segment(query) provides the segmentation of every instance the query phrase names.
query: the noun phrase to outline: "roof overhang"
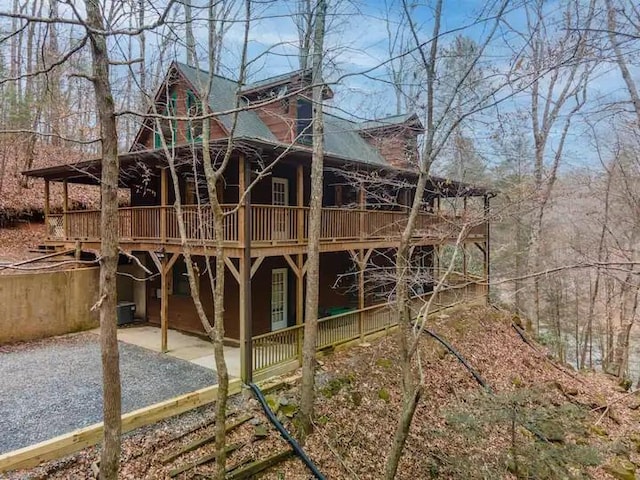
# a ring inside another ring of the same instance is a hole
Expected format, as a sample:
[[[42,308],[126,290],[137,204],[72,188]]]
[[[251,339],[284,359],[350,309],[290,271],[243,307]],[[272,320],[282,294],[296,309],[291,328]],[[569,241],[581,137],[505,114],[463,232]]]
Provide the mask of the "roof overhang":
[[[72,183],[95,185],[100,184],[101,168],[101,158],[43,168],[24,171],[25,176],[57,182],[65,181]],[[310,164],[312,156],[312,148],[302,145],[277,142],[269,140],[253,138],[237,137],[233,142],[234,151],[255,157],[264,155],[269,157],[280,156],[284,159],[305,162]],[[137,178],[145,168],[168,168],[167,155],[163,149],[150,149],[124,153],[119,155],[120,170],[125,172],[125,179],[121,178],[122,186],[126,186],[127,172],[131,178]],[[416,179],[419,173],[414,170],[365,162],[325,152],[324,161],[326,165],[336,167],[348,167],[360,170],[374,171],[391,175],[398,175],[410,179]],[[430,175],[431,185],[439,194],[449,196],[473,196],[496,195],[488,189],[470,184]],[[177,167],[192,163],[194,157],[198,156],[202,149],[201,144],[183,144],[171,148],[170,153]],[[211,149],[219,151],[226,149],[229,139],[221,139],[210,142]]]

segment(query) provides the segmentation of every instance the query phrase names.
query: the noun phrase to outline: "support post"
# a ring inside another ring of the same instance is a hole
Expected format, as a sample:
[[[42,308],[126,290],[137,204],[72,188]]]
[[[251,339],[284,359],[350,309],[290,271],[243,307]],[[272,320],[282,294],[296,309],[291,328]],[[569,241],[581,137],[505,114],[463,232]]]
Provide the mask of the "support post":
[[[44,188],[44,212],[45,228],[47,237],[51,236],[50,235],[50,226],[49,222],[50,206],[50,184],[48,179],[45,179]]]
[[[161,209],[160,210],[160,236],[162,243],[166,243],[167,233],[167,214],[168,192],[168,177],[167,170],[163,168],[160,172],[161,183],[160,190]]]
[[[253,375],[252,324],[251,272],[251,197],[250,192],[247,188],[251,181],[250,172],[250,161],[242,153],[239,158],[239,198],[244,194],[244,200],[238,212],[239,240],[244,251],[240,258],[239,269],[240,279],[239,283],[240,319],[241,365],[241,376],[244,383],[252,383]]]
[[[160,312],[161,334],[161,352],[164,353],[168,351],[168,311],[169,293],[168,276],[169,272],[167,266],[168,262],[167,255],[163,254],[161,261],[161,305]]]
[[[360,217],[359,219],[360,223],[359,227],[360,233],[360,239],[363,239],[365,235],[365,218],[366,196],[366,191],[364,185],[360,185],[359,194],[359,201]]]
[[[366,263],[364,250],[360,249],[359,253],[358,262],[359,271],[358,280],[358,307],[360,311],[358,316],[359,326],[359,331],[361,342],[364,338],[364,320],[362,311],[365,306],[364,290],[365,284],[364,272]]]
[[[463,266],[463,280],[465,283],[464,292],[465,300],[469,298],[469,288],[467,275],[468,273],[468,258],[466,244],[464,238],[462,244]],[[463,218],[466,223],[468,218],[467,214],[468,210],[467,205],[468,201],[468,197],[464,195],[463,200]]]
[[[63,179],[63,223],[64,239],[68,238],[68,184],[67,179]]]
[[[304,203],[304,178],[303,165],[298,163],[297,170],[297,182],[296,186],[297,198],[297,236],[298,244],[304,243],[304,209],[303,211]]]
[[[486,285],[485,289],[486,293],[486,300],[488,304],[490,301],[490,273],[491,275],[490,266],[490,199],[489,195],[484,195],[484,209],[485,235],[484,268],[484,274]]]
[[[297,267],[296,278],[296,325],[302,325],[304,322],[304,260],[303,254],[298,254],[296,263]],[[303,335],[303,328],[299,328],[297,331],[297,357],[301,367],[302,365],[302,357]]]

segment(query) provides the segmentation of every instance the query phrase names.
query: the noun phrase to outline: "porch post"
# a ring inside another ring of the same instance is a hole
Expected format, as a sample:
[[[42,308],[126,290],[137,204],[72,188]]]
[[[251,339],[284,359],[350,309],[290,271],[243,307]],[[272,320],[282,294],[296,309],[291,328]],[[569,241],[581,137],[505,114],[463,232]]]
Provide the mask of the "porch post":
[[[303,165],[298,163],[297,170],[297,182],[296,186],[297,200],[297,235],[298,243],[300,244],[304,242],[304,209],[303,211],[304,203],[304,178]]]
[[[253,379],[252,320],[251,275],[251,202],[250,191],[246,189],[250,183],[250,161],[241,153],[238,160],[239,168],[239,198],[244,194],[244,200],[238,212],[238,236],[242,249],[242,254],[239,260],[239,307],[241,362],[241,378],[244,383],[250,383]]]
[[[49,220],[50,208],[50,184],[48,179],[45,179],[44,188],[44,211],[45,229],[47,237],[49,236],[50,232]]]
[[[466,281],[468,265],[468,259],[466,246],[466,242],[464,240],[462,244],[463,262],[463,275]],[[466,195],[463,199],[463,208],[464,218],[467,219],[467,199]],[[465,286],[465,294],[467,290]]]
[[[360,185],[359,192],[360,223],[360,239],[364,238],[365,234],[364,229],[365,231],[365,214],[364,210],[366,206],[366,191],[364,185]]]
[[[168,177],[167,170],[163,168],[160,172],[160,177],[161,181],[160,192],[161,207],[160,212],[160,234],[161,242],[164,243],[166,242],[167,221],[167,213],[166,209],[168,201]]]
[[[161,332],[161,352],[164,353],[168,351],[168,301],[169,303],[168,275],[167,266],[168,262],[167,255],[165,252],[161,259],[161,306],[160,310]]]
[[[364,338],[364,319],[362,310],[365,306],[364,290],[365,286],[365,281],[364,272],[366,263],[365,258],[365,253],[363,249],[360,249],[359,254],[359,260],[358,265],[359,269],[358,282],[358,307],[360,311],[358,318],[359,322],[359,331],[361,342]]]
[[[297,261],[296,284],[296,325],[302,325],[304,318],[304,270],[303,272],[304,264],[304,259],[303,254],[297,254]],[[299,328],[297,331],[297,357],[301,367],[302,363],[303,328]]]
[[[440,281],[441,274],[440,271],[441,266],[440,255],[440,247],[443,240],[439,239],[435,245],[434,243],[433,254],[433,268],[434,276],[433,274],[434,288]],[[437,221],[439,221],[441,212],[440,209],[440,197],[439,195],[434,198],[434,208]],[[437,303],[439,300],[435,295],[432,301]]]
[[[490,219],[490,202],[489,195],[484,195],[484,220],[485,224],[484,261],[484,274],[486,285],[485,290],[487,303],[491,302],[490,301]]]
[[[67,215],[68,209],[68,184],[67,179],[63,179],[63,227],[64,235],[65,239],[68,238],[68,213]]]
[[[304,258],[302,252],[296,255],[296,264],[297,268],[296,277],[296,325],[302,325],[304,318],[304,274],[303,270],[304,264]],[[304,179],[303,164],[297,165],[297,196],[298,218],[297,216],[298,228],[297,235],[299,244],[304,243]],[[297,330],[296,342],[297,340],[297,357],[301,366],[302,360],[303,328]]]

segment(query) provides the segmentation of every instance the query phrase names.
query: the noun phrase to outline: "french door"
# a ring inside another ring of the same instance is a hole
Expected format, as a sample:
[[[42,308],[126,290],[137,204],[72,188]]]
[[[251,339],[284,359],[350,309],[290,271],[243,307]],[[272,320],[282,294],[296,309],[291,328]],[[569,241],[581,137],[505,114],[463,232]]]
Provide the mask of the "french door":
[[[287,285],[287,277],[288,271],[285,267],[281,269],[272,269],[272,276],[271,309],[271,330],[274,331],[282,329],[287,327],[287,294],[288,290]]]
[[[288,209],[280,208],[274,208],[272,212],[273,240],[284,240],[289,239],[289,213]],[[289,184],[288,179],[284,178],[272,177],[272,206],[288,206],[289,202]]]

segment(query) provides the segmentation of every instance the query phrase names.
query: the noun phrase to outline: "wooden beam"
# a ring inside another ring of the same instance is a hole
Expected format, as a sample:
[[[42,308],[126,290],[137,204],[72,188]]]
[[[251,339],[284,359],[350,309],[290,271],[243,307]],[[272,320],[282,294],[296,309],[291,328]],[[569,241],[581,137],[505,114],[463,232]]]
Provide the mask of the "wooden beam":
[[[359,192],[359,207],[361,211],[359,217],[359,221],[360,239],[363,239],[365,236],[365,218],[366,198],[366,190],[364,185],[360,185]]]
[[[0,455],[0,473],[18,469],[32,468],[43,462],[60,458],[101,442],[103,435],[103,423],[101,422],[45,441]],[[217,400],[218,388],[217,386],[208,387],[148,406],[122,415],[122,434],[133,430],[185,412]],[[241,389],[241,380],[235,379],[230,381],[229,390],[230,395],[239,393]]]
[[[485,240],[484,261],[484,273],[486,285],[486,297],[487,303],[489,303],[490,297],[491,264],[490,253],[490,197],[485,194],[484,199]]]
[[[244,233],[243,255],[240,259],[240,263],[239,276],[238,281],[241,288],[240,304],[241,342],[242,350],[241,354],[243,358],[241,362],[241,377],[244,382],[248,383],[253,381],[253,349],[252,308],[252,288],[251,281],[252,275],[251,242],[252,235],[251,230],[251,191],[247,189],[251,181],[251,174],[250,161],[245,155],[240,154],[240,168],[243,173],[244,182],[243,191],[245,191],[244,212],[243,224],[238,224]]]
[[[68,238],[68,213],[67,215],[68,209],[68,184],[66,178],[63,182],[63,225],[64,239]]]
[[[252,279],[253,277],[259,268],[265,258],[264,256],[260,256],[255,259],[251,267],[250,273]]]
[[[148,251],[149,254],[152,260],[158,271],[158,273],[162,274],[163,272],[163,267],[161,261],[158,256],[158,254],[154,251]]]
[[[302,325],[304,320],[304,278],[303,273],[304,259],[303,254],[298,254],[296,259],[297,261],[297,269],[300,273],[296,275],[296,325]],[[303,333],[303,329],[297,329],[297,335],[296,339],[297,343],[297,357],[299,361],[299,365],[302,366]]]
[[[247,187],[248,180],[251,181],[245,177],[245,156],[241,153],[238,160],[238,176],[239,180],[238,187],[238,203],[245,192]],[[240,246],[245,246],[249,240],[245,238],[245,202],[239,205],[237,214],[238,224],[238,241]]]
[[[364,250],[360,250],[359,255],[360,260],[358,265],[359,269],[358,274],[358,306],[359,310],[364,309],[365,303],[364,291],[365,285],[365,275],[366,261],[364,260],[365,256]],[[364,337],[364,315],[361,310],[358,316],[358,325],[360,337],[362,340]]]
[[[161,328],[161,352],[164,353],[168,351],[168,307],[169,301],[168,278],[169,269],[167,269],[167,256],[165,253],[161,260],[161,306],[160,310]]]
[[[169,454],[161,459],[161,463],[164,464],[170,463],[185,454],[194,451],[202,446],[215,441],[216,432],[203,436],[185,445]],[[225,424],[225,433],[229,433],[255,417],[251,414],[247,414],[242,416],[234,422]]]
[[[264,459],[254,461],[229,473],[226,478],[229,480],[242,480],[251,478],[255,478],[255,475],[286,460],[290,456],[294,454],[291,448],[283,451],[273,454]]]
[[[169,259],[166,264],[164,268],[165,268],[165,273],[167,273],[168,274],[175,264],[181,255],[182,254],[176,253],[174,253]]]
[[[189,470],[197,467],[206,463],[210,462],[215,459],[217,455],[216,451],[205,455],[193,461],[171,470],[168,477],[173,478]],[[229,454],[241,448],[244,444],[238,443],[225,446],[225,452]]]
[[[50,212],[50,183],[48,179],[45,179],[44,188],[44,198],[45,202],[44,205],[45,227],[46,232],[48,237],[49,233],[49,224],[48,219]]]
[[[240,274],[238,270],[235,266],[232,261],[229,257],[225,256],[224,259],[225,264],[228,268],[237,282],[240,284]]]
[[[290,255],[287,254],[283,255],[283,256],[293,271],[297,278],[301,278],[301,270],[298,266],[293,260]]]
[[[299,244],[304,243],[304,212],[303,208],[304,204],[304,173],[302,164],[298,164],[297,169],[297,180],[296,184],[297,202],[297,239]]]
[[[160,172],[161,182],[161,187],[160,198],[161,202],[160,217],[160,236],[162,243],[166,242],[167,234],[167,214],[168,192],[168,176],[167,169],[163,168]]]

